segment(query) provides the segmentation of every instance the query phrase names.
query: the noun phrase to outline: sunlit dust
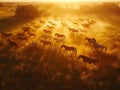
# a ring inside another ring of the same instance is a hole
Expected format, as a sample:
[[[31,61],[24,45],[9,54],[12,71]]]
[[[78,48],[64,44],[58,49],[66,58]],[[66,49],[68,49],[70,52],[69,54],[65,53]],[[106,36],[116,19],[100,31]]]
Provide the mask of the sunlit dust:
[[[23,3],[22,0],[19,2],[0,2],[0,77],[2,77],[0,84],[0,90],[36,90],[120,90],[119,82],[120,82],[120,29],[120,17],[120,6],[119,8],[120,3],[114,2],[109,2],[105,3],[99,0],[29,0],[31,1],[25,0]],[[20,0],[13,0],[18,1]]]

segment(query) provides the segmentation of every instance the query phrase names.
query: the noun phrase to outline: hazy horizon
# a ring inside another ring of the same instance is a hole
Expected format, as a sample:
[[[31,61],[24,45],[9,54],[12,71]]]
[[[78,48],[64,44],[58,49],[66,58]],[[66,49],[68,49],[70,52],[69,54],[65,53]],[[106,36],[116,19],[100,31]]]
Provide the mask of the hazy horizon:
[[[81,0],[0,0],[0,2],[115,2],[120,1],[120,0],[83,0],[85,1]]]

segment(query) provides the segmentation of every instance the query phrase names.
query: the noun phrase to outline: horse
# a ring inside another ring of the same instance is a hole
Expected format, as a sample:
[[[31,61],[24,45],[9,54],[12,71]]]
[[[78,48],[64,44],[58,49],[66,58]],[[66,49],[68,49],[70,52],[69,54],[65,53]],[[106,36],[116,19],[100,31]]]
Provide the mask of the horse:
[[[76,53],[77,55],[77,49],[74,47],[63,45],[62,44],[60,48],[64,48],[66,52],[67,51],[72,51]]]
[[[30,37],[35,37],[37,35],[33,33],[28,33]]]
[[[77,21],[73,21],[72,23],[78,25],[78,22]]]
[[[85,23],[81,25],[85,28],[90,28],[90,24],[89,23]]]
[[[107,51],[107,47],[98,43],[94,42],[93,41],[92,46],[93,48],[97,50],[105,51],[106,52]]]
[[[47,25],[48,28],[51,29],[53,28],[53,26]]]
[[[55,36],[63,38],[65,38],[65,35],[57,33],[55,33]]]
[[[18,45],[16,42],[9,39],[7,39],[8,42],[11,47],[17,47]]]
[[[80,21],[84,21],[84,19],[80,19],[82,18],[78,19]]]
[[[62,26],[64,27],[69,26],[65,23],[61,22]]]
[[[23,41],[27,41],[29,39],[26,37],[18,37],[16,38]]]
[[[17,36],[22,37],[26,36],[25,35],[24,33],[17,33]]]
[[[46,35],[42,35],[41,37],[45,39],[52,39],[52,36]]]
[[[71,28],[68,27],[69,31],[70,31],[74,33],[76,32],[77,34],[79,31],[79,30]]]
[[[96,42],[96,39],[94,38],[90,38],[86,37],[85,40],[89,41],[87,42],[91,44],[90,45],[95,42]]]
[[[46,33],[52,34],[51,33],[53,32],[49,30],[42,30]]]
[[[53,42],[55,40],[57,42],[64,42],[64,40],[63,39],[53,38]]]
[[[97,22],[92,20],[87,22],[89,24],[93,24]]]
[[[57,25],[51,21],[47,21],[54,26]]]
[[[83,55],[79,55],[78,57],[78,61],[81,57],[83,60],[83,62],[86,62],[90,64],[93,63],[94,65],[98,64],[98,60],[93,58],[88,57]]]
[[[2,33],[0,34],[4,37],[10,37],[14,34],[10,33]]]
[[[30,27],[24,27],[21,29],[25,32],[29,32],[30,31]]]
[[[43,24],[46,22],[42,20],[38,21]]]
[[[45,45],[52,45],[52,42],[50,41],[40,40],[40,43],[43,43]]]

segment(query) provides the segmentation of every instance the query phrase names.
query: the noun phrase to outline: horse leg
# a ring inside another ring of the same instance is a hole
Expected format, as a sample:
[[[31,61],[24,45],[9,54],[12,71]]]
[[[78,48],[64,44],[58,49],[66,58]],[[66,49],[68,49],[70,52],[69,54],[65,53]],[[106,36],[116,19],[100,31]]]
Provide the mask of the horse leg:
[[[105,47],[105,53],[107,51],[107,47]]]

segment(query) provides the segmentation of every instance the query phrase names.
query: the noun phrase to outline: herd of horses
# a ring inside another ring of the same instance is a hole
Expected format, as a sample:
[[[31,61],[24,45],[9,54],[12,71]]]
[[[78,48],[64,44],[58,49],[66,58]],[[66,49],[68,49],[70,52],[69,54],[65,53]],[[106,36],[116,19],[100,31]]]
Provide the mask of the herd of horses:
[[[66,45],[65,42],[66,44],[65,40],[67,36],[66,37],[64,33],[60,33],[56,32],[54,34],[54,38],[52,35],[53,32],[51,31],[58,25],[52,21],[51,21],[46,22],[50,24],[47,24],[45,29],[42,30],[42,35],[40,37],[40,43],[42,43],[44,47],[45,46],[52,46],[53,44],[53,42],[60,43],[60,47],[61,49],[64,48],[64,51],[67,52],[71,51],[75,53],[77,56],[77,48],[73,46]],[[35,33],[33,33],[29,30],[31,30],[31,27],[29,26],[25,26],[23,27],[22,28],[22,33],[18,33],[15,35],[12,33],[3,33],[3,32],[1,33],[2,37],[6,38],[8,44],[12,47],[16,47],[21,43],[18,43],[23,41],[26,42],[32,38],[36,38],[37,34]],[[87,42],[92,49],[94,50],[105,51],[106,53],[107,47],[101,44],[99,44],[95,38],[90,38],[86,37],[85,40],[87,40]],[[96,65],[98,63],[98,59],[92,58],[84,55],[80,55],[79,54],[78,59],[81,59],[82,58],[84,63],[85,62],[92,64],[90,63],[92,63]],[[75,33],[79,33],[80,31],[79,29],[75,29],[75,28],[68,27],[70,25],[67,25],[67,23],[60,22],[62,23],[60,24],[64,26],[62,27],[67,27],[67,28],[69,31],[70,32]],[[86,19],[88,20],[88,21],[82,24],[83,28],[90,28],[90,24],[91,25],[95,23],[97,22],[95,21]],[[39,20],[40,23],[44,25],[45,23],[45,21]],[[33,25],[35,28],[36,29],[40,27],[39,24],[37,27]],[[80,21],[85,20],[83,19],[77,19]],[[76,24],[76,23],[73,22],[73,24]],[[76,21],[75,19],[74,21]],[[77,24],[78,25],[78,22]],[[46,29],[47,28],[49,29]]]

